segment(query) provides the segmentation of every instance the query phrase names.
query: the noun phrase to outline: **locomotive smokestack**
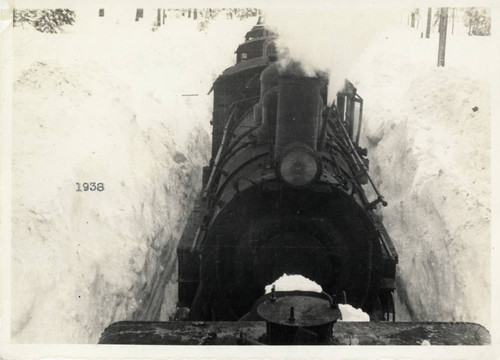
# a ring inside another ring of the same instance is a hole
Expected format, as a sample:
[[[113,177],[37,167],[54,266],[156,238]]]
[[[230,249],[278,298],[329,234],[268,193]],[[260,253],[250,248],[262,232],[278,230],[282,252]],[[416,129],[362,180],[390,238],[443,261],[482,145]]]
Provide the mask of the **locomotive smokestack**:
[[[277,175],[287,184],[296,188],[306,187],[316,180],[319,175],[321,169],[319,160],[316,154],[321,121],[323,102],[321,92],[327,81],[324,76],[308,75],[297,62],[287,61],[287,62],[273,63],[264,70],[261,75],[261,98],[260,105],[255,108],[262,111],[262,121],[258,137],[260,142],[267,142],[272,146],[273,158]]]
[[[323,106],[320,94],[321,83],[319,78],[305,77],[299,77],[293,74],[287,73],[279,78],[278,96],[278,109],[276,131],[275,160],[279,159],[291,144],[296,143],[300,143],[309,147],[312,151],[316,152],[318,131],[321,115],[322,106]]]
[[[326,81],[317,76],[312,77],[306,75],[298,63],[293,62],[280,72],[278,83],[278,97],[274,157],[278,176],[289,185],[298,188],[307,186],[316,180],[320,173],[321,166],[316,153],[323,103],[321,96],[321,89]]]

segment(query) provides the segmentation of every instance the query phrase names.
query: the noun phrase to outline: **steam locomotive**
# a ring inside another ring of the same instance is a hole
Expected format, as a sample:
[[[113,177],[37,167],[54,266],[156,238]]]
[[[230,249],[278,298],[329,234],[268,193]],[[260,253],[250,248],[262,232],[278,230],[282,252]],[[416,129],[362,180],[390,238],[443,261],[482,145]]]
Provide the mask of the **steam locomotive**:
[[[226,70],[214,83],[213,142],[211,163],[205,170],[202,195],[179,245],[179,304],[190,308],[191,318],[198,320],[239,320],[250,311],[256,299],[263,295],[263,288],[284,274],[300,274],[320,284],[325,292],[362,309],[376,319],[387,319],[389,313],[395,314],[391,294],[395,288],[395,272],[398,255],[380,219],[373,210],[378,203],[387,204],[370,181],[378,197],[373,201],[369,201],[362,186],[368,182],[366,151],[358,146],[363,102],[350,82],[337,97],[337,106],[326,107],[328,78],[323,72],[307,76],[298,63],[290,62],[284,65],[277,59],[273,36],[263,25],[258,25],[247,34],[245,43],[238,48],[236,65]]]
[[[342,336],[348,333],[364,334],[376,332],[411,333],[430,337],[445,333],[445,343],[450,340],[446,325],[421,325],[415,330],[415,323],[392,323],[395,319],[393,296],[398,254],[375,208],[387,204],[368,174],[367,150],[359,145],[363,108],[363,100],[349,81],[337,95],[335,103],[327,107],[327,74],[321,72],[307,73],[294,61],[278,58],[274,34],[259,22],[246,34],[245,41],[236,51],[236,64],[223,72],[214,83],[212,155],[209,165],[203,169],[203,191],[195,205],[178,246],[178,310],[176,322],[119,322],[108,327],[101,338],[101,343],[234,344],[321,344],[344,343]],[[321,285],[323,292],[273,291],[265,295],[264,288],[284,274],[299,274]],[[374,325],[340,323],[333,325],[340,316],[338,303],[349,304],[368,313]],[[462,335],[469,330],[465,323]]]

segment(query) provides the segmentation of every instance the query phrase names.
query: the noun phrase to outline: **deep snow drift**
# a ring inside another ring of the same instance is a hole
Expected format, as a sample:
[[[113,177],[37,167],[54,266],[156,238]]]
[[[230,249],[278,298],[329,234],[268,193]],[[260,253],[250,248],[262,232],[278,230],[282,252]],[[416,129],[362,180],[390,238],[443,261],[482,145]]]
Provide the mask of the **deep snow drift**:
[[[13,131],[12,340],[16,342],[96,342],[104,327],[114,321],[129,319],[167,320],[176,303],[176,267],[175,248],[201,182],[200,169],[208,161],[211,108],[211,96],[206,96],[216,75],[235,62],[233,52],[256,20],[234,21],[220,19],[200,33],[192,21],[175,20],[155,32],[138,22],[77,24],[56,35],[15,28]],[[488,54],[489,38],[449,36],[446,68],[436,68],[436,33],[431,40],[420,39],[418,33],[401,26],[367,38],[353,36],[348,59],[338,64],[340,51],[327,52],[322,60],[333,70],[339,64],[338,85],[346,75],[354,82],[365,101],[365,145],[369,147],[372,174],[390,205],[381,212],[400,255],[398,317],[419,320],[467,320],[489,325],[490,266],[489,207],[489,75],[484,54]],[[104,182],[104,192],[76,192],[76,182]],[[298,33],[288,32],[286,37],[292,51],[294,43],[303,44]],[[339,28],[325,27],[323,39],[334,39]],[[330,49],[325,42],[315,44]]]
[[[446,68],[437,68],[437,35],[430,39],[420,39],[420,32],[408,29],[383,33],[366,51],[362,59],[353,69],[349,77],[357,83],[361,95],[366,100],[364,145],[368,147],[372,174],[389,203],[382,211],[384,222],[400,255],[398,283],[398,319],[428,321],[474,321],[489,327],[490,323],[490,116],[490,66],[488,53],[492,45],[489,37],[448,36]]]
[[[68,28],[66,33],[54,35],[14,28],[13,150],[12,320],[11,327],[13,342],[96,342],[104,327],[115,321],[129,319],[168,319],[176,303],[176,247],[195,196],[201,185],[201,167],[208,162],[211,97],[207,95],[215,76],[234,61],[234,49],[256,20],[215,22],[206,33],[199,32],[193,22],[171,20],[167,26],[153,33],[149,24],[81,24]],[[77,182],[103,182],[105,189],[101,192],[77,192]],[[235,30],[221,41],[219,33],[229,25]]]

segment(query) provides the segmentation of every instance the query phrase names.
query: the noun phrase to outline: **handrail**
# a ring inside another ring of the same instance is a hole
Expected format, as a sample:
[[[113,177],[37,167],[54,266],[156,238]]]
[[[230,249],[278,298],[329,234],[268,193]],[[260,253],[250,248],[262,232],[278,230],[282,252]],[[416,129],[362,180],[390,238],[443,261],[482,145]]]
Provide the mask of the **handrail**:
[[[350,153],[351,153],[356,164],[362,172],[362,174],[366,176],[370,183],[373,189],[377,195],[377,199],[367,204],[367,209],[374,209],[378,203],[382,203],[384,207],[388,205],[387,201],[385,199],[379,191],[370,176],[367,169],[365,164],[356,150],[354,145],[345,128],[343,123],[339,120],[340,118],[340,114],[338,114],[338,109],[336,109],[338,117],[333,117],[341,131],[345,142],[349,149]],[[335,106],[332,104],[332,108]]]
[[[360,103],[359,115],[357,132],[356,133],[356,139],[355,143],[359,146],[359,141],[361,130],[362,123],[363,105],[363,99],[356,93],[354,102],[355,101]]]
[[[253,97],[251,98],[247,98],[233,102],[229,108],[229,118],[224,129],[223,135],[219,149],[215,158],[211,173],[206,186],[203,192],[202,196],[205,200],[212,187],[215,180],[215,175],[222,157],[224,156],[224,152],[227,145],[226,143],[229,138],[228,133],[233,130],[233,122],[236,117],[237,110],[238,110],[237,106],[241,105],[241,104],[250,102],[256,99]]]

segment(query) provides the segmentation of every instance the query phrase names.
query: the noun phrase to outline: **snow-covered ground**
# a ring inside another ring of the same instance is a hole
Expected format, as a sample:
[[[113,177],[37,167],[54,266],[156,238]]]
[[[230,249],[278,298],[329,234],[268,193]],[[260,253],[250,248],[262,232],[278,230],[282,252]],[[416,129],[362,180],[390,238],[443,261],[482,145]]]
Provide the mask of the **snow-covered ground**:
[[[28,29],[14,29],[12,255],[12,341],[17,342],[95,343],[105,326],[114,321],[129,319],[168,319],[176,303],[175,248],[201,182],[201,167],[208,161],[211,107],[211,96],[206,96],[216,75],[234,62],[234,50],[257,19],[243,21],[219,19],[201,33],[192,20],[174,19],[153,33],[149,23],[81,21],[61,34],[44,34]],[[369,148],[371,172],[390,205],[381,212],[400,255],[398,304],[400,319],[474,321],[489,326],[490,286],[490,173],[490,109],[487,54],[490,38],[449,36],[446,68],[436,68],[436,34],[429,40],[420,38],[420,33],[392,22],[378,34],[375,25],[366,26],[371,34],[354,34],[341,26],[324,26],[320,41],[303,41],[304,28],[283,29],[291,54],[322,46],[321,66],[339,70],[333,79],[334,88],[347,76],[354,82],[365,101],[365,130],[362,143]],[[105,191],[77,192],[76,182],[104,182]],[[277,27],[284,26],[271,14],[268,20]],[[313,57],[310,66],[318,66]]]
[[[150,24],[122,23],[77,24],[58,35],[43,34],[29,29],[14,28],[13,142],[12,339],[17,342],[96,342],[104,327],[115,321],[129,319],[168,319],[176,303],[176,247],[195,196],[201,185],[201,167],[208,163],[211,108],[211,97],[207,95],[216,76],[234,61],[234,49],[257,19],[243,21],[216,21],[206,33],[198,31],[194,22],[170,20],[168,25],[152,33]],[[105,191],[77,192],[77,183],[103,182]],[[221,39],[220,34],[228,25],[235,30]]]
[[[372,174],[389,203],[382,211],[383,219],[400,255],[398,283],[398,312],[400,320],[441,321],[474,321],[490,327],[490,193],[490,61],[488,54],[492,45],[490,37],[448,36],[445,68],[436,68],[438,43],[436,34],[430,39],[420,39],[420,32],[409,29],[384,32],[365,52],[362,60],[356,64],[349,77],[358,85],[359,91],[365,100],[365,131],[364,144],[369,150]]]

